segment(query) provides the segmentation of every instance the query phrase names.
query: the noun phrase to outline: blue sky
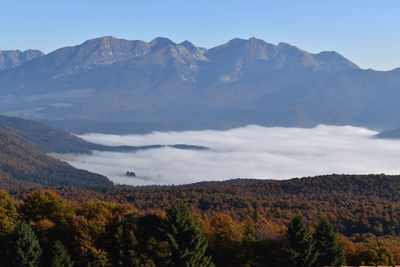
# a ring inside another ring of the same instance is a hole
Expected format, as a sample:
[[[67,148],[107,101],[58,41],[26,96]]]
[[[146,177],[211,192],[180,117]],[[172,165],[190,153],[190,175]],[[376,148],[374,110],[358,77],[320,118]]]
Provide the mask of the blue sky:
[[[132,0],[79,0],[60,1],[36,0],[2,0],[0,4],[0,50],[37,48],[47,53],[62,46],[79,44],[88,39],[106,35],[129,39],[140,39],[148,41],[158,36],[168,37],[177,43],[187,39],[200,46],[209,48],[226,42],[235,37],[245,38],[256,37],[272,43],[286,42],[311,52],[319,52],[325,50],[335,50],[362,67],[384,70],[400,67],[400,0],[338,0],[334,1],[314,0],[277,0],[273,1],[243,0],[205,0],[201,1],[159,0],[136,1]]]

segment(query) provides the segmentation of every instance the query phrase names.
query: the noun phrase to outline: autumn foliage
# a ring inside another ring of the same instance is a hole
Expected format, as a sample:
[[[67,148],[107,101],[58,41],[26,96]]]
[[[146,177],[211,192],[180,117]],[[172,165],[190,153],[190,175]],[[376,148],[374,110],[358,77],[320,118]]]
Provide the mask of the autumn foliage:
[[[0,258],[10,260],[13,256],[16,262],[24,260],[24,255],[18,255],[9,251],[19,251],[18,246],[23,246],[31,251],[28,256],[42,266],[84,266],[287,266],[318,266],[322,264],[362,264],[377,265],[394,264],[400,261],[400,240],[395,235],[377,237],[372,234],[356,234],[348,236],[335,232],[334,227],[324,215],[309,225],[301,214],[291,218],[286,224],[278,224],[266,216],[255,219],[249,216],[243,220],[237,219],[226,213],[201,214],[181,202],[172,203],[163,210],[143,211],[136,209],[133,205],[93,199],[79,202],[65,200],[52,190],[30,192],[22,201],[16,201],[6,192],[0,190],[0,224],[3,254]]]

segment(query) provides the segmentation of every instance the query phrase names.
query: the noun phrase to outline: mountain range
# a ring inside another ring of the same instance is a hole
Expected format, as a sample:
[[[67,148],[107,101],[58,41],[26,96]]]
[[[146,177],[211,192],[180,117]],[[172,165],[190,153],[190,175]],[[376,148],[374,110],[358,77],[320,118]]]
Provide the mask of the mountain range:
[[[286,43],[274,45],[259,39],[234,39],[222,45],[208,49],[197,46],[188,41],[176,43],[166,38],[156,38],[150,42],[125,40],[112,37],[102,37],[87,41],[77,46],[64,47],[45,55],[37,51],[29,57],[18,54],[12,64],[0,57],[0,106],[0,113],[4,114],[49,121],[58,121],[58,127],[63,122],[102,121],[135,123],[143,123],[179,125],[183,128],[213,128],[234,127],[249,124],[257,124],[269,126],[285,126],[310,127],[320,123],[339,125],[347,124],[382,129],[397,128],[400,124],[399,116],[389,116],[400,112],[400,106],[397,102],[400,96],[400,69],[386,71],[364,70],[334,51],[313,54]],[[13,53],[2,51],[5,55]]]

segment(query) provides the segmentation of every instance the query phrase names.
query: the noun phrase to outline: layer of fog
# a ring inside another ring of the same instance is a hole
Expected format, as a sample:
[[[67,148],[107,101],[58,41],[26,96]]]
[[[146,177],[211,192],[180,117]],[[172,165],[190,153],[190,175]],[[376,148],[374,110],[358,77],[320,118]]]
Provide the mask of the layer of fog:
[[[280,179],[336,173],[348,173],[361,174],[378,173],[395,174],[400,173],[400,141],[373,139],[376,132],[362,128],[347,126],[329,126],[321,125],[313,129],[293,128],[270,128],[251,125],[250,126],[223,131],[206,130],[202,131],[168,132],[156,132],[144,135],[128,135],[122,136],[98,134],[88,134],[81,137],[89,141],[109,145],[129,145],[138,146],[156,144],[185,144],[206,146],[211,149],[206,151],[182,150],[168,147],[139,151],[135,153],[95,152],[91,155],[72,155],[69,162],[76,167],[103,174],[117,183],[138,185],[147,184],[181,184],[209,180],[222,180],[234,178],[249,178]],[[134,178],[125,176],[126,171],[134,171],[138,177]]]

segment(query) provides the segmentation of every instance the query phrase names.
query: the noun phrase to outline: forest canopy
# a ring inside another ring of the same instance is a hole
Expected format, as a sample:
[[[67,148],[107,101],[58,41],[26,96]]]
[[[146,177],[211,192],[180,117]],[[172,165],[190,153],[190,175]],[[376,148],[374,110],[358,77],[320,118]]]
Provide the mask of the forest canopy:
[[[235,220],[229,214],[217,213],[203,217],[183,202],[173,202],[163,209],[150,211],[138,210],[131,205],[99,200],[91,200],[74,202],[63,199],[55,191],[45,190],[30,193],[21,201],[16,201],[4,191],[0,191],[0,237],[2,246],[0,258],[2,266],[235,266],[338,266],[347,264],[388,265],[400,262],[400,239],[394,236],[385,238],[372,235],[358,235],[347,237],[337,232],[333,223],[324,216],[313,222],[315,226],[308,224],[300,213],[292,217],[287,224],[278,224],[266,217],[255,219],[248,217],[244,221]]]

